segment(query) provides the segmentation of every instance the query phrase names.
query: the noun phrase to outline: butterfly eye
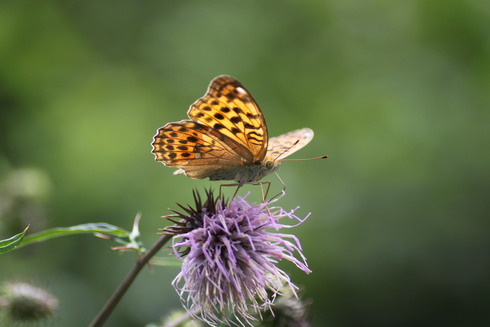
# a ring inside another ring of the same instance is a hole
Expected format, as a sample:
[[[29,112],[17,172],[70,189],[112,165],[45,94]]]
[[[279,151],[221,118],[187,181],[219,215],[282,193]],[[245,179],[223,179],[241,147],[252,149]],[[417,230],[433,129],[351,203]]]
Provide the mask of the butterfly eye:
[[[266,169],[270,170],[274,167],[274,163],[271,161],[266,161],[265,164]]]

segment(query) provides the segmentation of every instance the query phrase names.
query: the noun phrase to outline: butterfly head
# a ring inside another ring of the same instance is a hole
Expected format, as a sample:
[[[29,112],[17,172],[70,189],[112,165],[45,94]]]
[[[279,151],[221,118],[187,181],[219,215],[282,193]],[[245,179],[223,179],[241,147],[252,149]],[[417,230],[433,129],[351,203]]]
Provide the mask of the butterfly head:
[[[258,181],[267,175],[271,174],[279,168],[281,164],[281,162],[272,158],[265,158],[265,160],[257,166],[256,171],[256,180],[254,181]]]
[[[266,160],[243,166],[242,168],[236,170],[234,179],[237,183],[241,185],[249,183],[253,183],[259,181],[264,177],[270,174],[278,169],[280,165],[280,161],[275,161],[271,159],[266,159]]]
[[[274,169],[275,170],[279,167],[280,163],[281,162],[274,160],[275,161],[266,160],[264,164],[266,170],[270,170]]]

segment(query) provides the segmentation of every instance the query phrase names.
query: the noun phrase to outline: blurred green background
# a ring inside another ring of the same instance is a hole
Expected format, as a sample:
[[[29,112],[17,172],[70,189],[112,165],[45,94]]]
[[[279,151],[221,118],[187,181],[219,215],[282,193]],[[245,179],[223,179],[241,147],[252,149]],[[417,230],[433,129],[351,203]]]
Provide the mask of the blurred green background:
[[[490,326],[490,225],[489,221],[490,151],[490,7],[488,0],[448,1],[436,0],[402,1],[101,1],[0,1],[0,239],[17,233],[30,223],[30,232],[52,227],[104,221],[130,229],[133,217],[141,211],[143,240],[148,246],[157,239],[156,231],[167,224],[160,218],[178,203],[191,203],[191,188],[218,187],[219,183],[171,175],[173,171],[154,161],[150,144],[157,129],[165,123],[186,118],[187,106],[203,95],[210,80],[221,73],[235,76],[249,89],[262,108],[272,137],[301,127],[310,127],[317,133],[312,143],[292,157],[301,158],[329,154],[328,160],[284,163],[279,172],[287,187],[287,194],[279,204],[288,209],[300,205],[299,216],[312,212],[309,221],[292,231],[298,235],[313,273],[307,276],[290,264],[282,265],[313,302],[310,313],[313,326]],[[112,243],[85,235],[46,242],[0,256],[0,280],[30,280],[51,290],[61,301],[60,315],[49,326],[86,326],[135,262],[134,254],[119,255],[108,248]],[[170,284],[179,267],[154,267],[143,271],[106,326],[141,326],[181,307]],[[271,176],[276,191],[281,187],[276,177]]]

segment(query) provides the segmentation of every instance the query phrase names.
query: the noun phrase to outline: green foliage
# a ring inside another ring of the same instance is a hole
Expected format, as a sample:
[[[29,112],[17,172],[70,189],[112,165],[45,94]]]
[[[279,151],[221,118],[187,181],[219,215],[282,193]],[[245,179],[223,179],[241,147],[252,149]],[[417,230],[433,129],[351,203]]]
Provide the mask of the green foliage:
[[[139,240],[139,235],[135,235],[119,227],[106,223],[89,223],[63,228],[54,228],[30,235],[26,237],[19,248],[28,245],[35,243],[49,240],[55,238],[66,236],[70,236],[82,234],[93,234],[101,238],[105,238],[113,240],[121,245],[118,249],[131,249],[140,252],[144,252],[145,250]]]
[[[115,249],[124,250],[134,250],[140,253],[142,253],[146,251],[139,239],[139,234],[133,230],[133,232],[129,232],[119,227],[106,223],[90,223],[62,228],[53,228],[29,235],[25,238],[25,234],[28,228],[21,232],[7,239],[0,240],[0,254],[5,253],[14,249],[19,249],[25,246],[41,242],[60,237],[77,235],[82,234],[93,234],[98,237],[107,239],[111,239],[121,245]]]
[[[26,232],[28,228],[27,228],[22,232],[17,234],[7,239],[0,240],[0,254],[2,254],[10,251],[18,247],[22,242],[24,238]]]

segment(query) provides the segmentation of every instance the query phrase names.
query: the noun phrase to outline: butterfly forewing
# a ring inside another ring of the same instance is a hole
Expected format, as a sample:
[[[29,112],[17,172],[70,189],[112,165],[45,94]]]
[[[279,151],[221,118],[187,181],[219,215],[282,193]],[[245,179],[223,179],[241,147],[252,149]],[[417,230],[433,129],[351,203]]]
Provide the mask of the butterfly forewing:
[[[268,158],[274,160],[280,160],[286,157],[299,150],[309,143],[313,138],[314,134],[312,130],[308,128],[303,128],[305,129],[296,130],[282,135],[277,137],[271,138],[269,141],[267,155]]]
[[[204,97],[197,100],[190,108],[187,115],[194,121],[210,128],[228,137],[224,141],[232,140],[244,147],[238,153],[248,162],[261,162],[265,156],[268,140],[267,129],[263,115],[259,107],[253,98],[243,85],[233,78],[229,76],[217,76],[210,84],[207,92]],[[242,155],[248,151],[251,155]]]

